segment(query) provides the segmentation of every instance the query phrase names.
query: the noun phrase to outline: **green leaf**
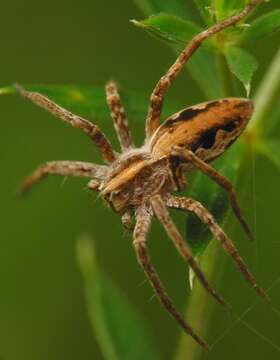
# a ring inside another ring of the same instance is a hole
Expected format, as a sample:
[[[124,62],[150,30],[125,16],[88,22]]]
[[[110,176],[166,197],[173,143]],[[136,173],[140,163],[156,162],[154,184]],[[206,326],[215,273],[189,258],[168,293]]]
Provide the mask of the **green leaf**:
[[[272,11],[258,18],[250,24],[250,26],[246,28],[240,40],[242,43],[250,41],[255,41],[262,37],[269,35],[276,32],[280,30],[280,10],[278,9],[273,11]]]
[[[79,265],[84,278],[86,298],[88,311],[93,330],[105,360],[139,360],[146,359],[155,360],[160,358],[142,318],[135,309],[128,301],[120,290],[113,283],[110,278],[103,273],[100,269],[96,259],[93,243],[89,237],[85,236],[79,240],[77,250]]]
[[[98,124],[106,134],[111,134],[113,130],[113,125],[112,121],[106,100],[105,89],[99,86],[91,86],[83,85],[79,86],[69,85],[24,85],[24,88],[30,91],[39,92],[66,109],[71,111],[76,114],[84,117]],[[145,95],[132,91],[121,91],[121,97],[130,122],[130,126],[132,130],[132,134],[136,139],[136,143],[143,142],[143,137],[138,135],[144,134],[144,127],[149,101],[149,94]],[[164,107],[162,117],[163,119],[178,111],[183,106],[169,100]],[[16,94],[17,92],[14,86],[0,88],[0,95]],[[115,136],[113,146],[118,146]]]
[[[249,53],[245,50],[237,47],[229,47],[226,52],[226,59],[230,70],[243,84],[246,90],[247,97],[250,93],[252,76],[257,68],[257,62],[255,58]]]
[[[184,49],[184,48],[194,35],[200,32],[201,28],[189,21],[187,21],[175,16],[160,14],[162,15],[156,15],[142,21],[133,21],[133,23],[146,31],[153,36],[161,39],[175,50],[176,54]],[[192,76],[205,94],[206,98],[216,98],[221,97],[222,93],[220,84],[217,80],[217,68],[214,53],[213,55],[207,47],[203,46],[190,60],[187,65],[191,76]]]
[[[212,4],[211,0],[194,0],[195,3],[202,17],[206,24],[208,24],[213,23],[212,18],[212,10],[213,12]]]
[[[160,0],[133,0],[136,4],[146,15],[150,15],[163,12],[183,17],[188,15],[190,13],[189,6],[185,0],[162,1]]]
[[[194,36],[201,31],[201,28],[190,21],[184,20],[179,17],[173,15],[159,14],[160,15],[155,15],[141,21],[131,20],[135,25],[145,30],[149,33],[165,41],[181,45],[182,48],[185,44],[191,40],[193,36]]]
[[[267,138],[268,139],[262,139],[257,149],[260,153],[264,155],[280,170],[280,140]]]
[[[226,217],[229,209],[229,202],[227,193],[212,180],[208,178],[197,170],[197,173],[193,179],[190,193],[187,195],[201,202],[215,217],[219,224],[222,224]],[[207,247],[209,241],[213,238],[207,226],[202,223],[195,215],[189,214],[187,218],[186,231],[186,239],[191,248],[194,255],[197,256],[201,256]],[[234,184],[236,183],[238,170],[241,162],[241,154],[243,147],[240,142],[235,144],[213,165],[217,171],[225,176]]]
[[[110,115],[106,101],[105,90],[103,87],[95,86],[89,86],[85,85],[81,86],[67,85],[39,85],[36,84],[32,85],[24,85],[26,90],[38,92],[43,94],[60,105],[82,116],[94,119],[107,120],[109,119]],[[147,109],[146,100],[144,96],[131,92],[123,94],[124,100],[127,100],[127,104],[129,108],[138,119],[141,115],[141,121]],[[17,92],[14,86],[0,88],[0,94],[16,94]]]
[[[39,85],[35,84],[29,85],[24,84],[24,88],[29,91],[33,91],[38,92],[48,97],[63,107],[73,112],[90,119],[104,121],[109,120],[111,124],[110,112],[106,100],[105,88],[104,87],[88,85]],[[125,108],[130,116],[137,122],[139,122],[139,127],[143,128],[147,112],[149,101],[149,94],[144,95],[134,91],[123,91],[121,88],[121,95]],[[176,102],[171,102],[169,101],[164,108],[163,118],[175,112],[177,112],[180,107]],[[0,95],[18,94],[15,86],[8,86],[6,87],[0,88]]]

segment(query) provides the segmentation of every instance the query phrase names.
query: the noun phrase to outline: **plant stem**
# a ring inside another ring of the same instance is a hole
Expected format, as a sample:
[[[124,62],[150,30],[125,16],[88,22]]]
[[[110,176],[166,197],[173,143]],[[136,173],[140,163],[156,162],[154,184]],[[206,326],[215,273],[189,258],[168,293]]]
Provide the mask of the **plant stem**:
[[[217,65],[219,70],[220,80],[222,85],[223,95],[224,97],[233,96],[233,92],[232,79],[230,72],[228,71],[228,67],[224,56],[222,53],[218,53],[216,57],[217,61]]]
[[[279,96],[280,84],[280,49],[276,54],[267,72],[267,74],[259,87],[255,97],[255,114],[253,118],[250,122],[249,131],[253,133],[257,130],[257,132],[264,131],[264,126],[263,122],[268,119],[273,107]],[[200,284],[195,284],[187,304],[186,316],[187,320],[191,323],[198,334],[203,337],[206,333],[211,320],[213,304],[209,304],[209,298]],[[220,253],[218,243],[213,240],[201,259],[200,264],[208,280],[213,283],[213,277],[217,280],[217,276],[220,272],[222,267],[221,263],[222,259],[219,255]],[[174,359],[178,360],[199,360],[203,354],[203,350],[189,337],[184,335],[180,338],[178,349]],[[223,74],[222,70],[220,73]]]
[[[206,334],[211,321],[214,303],[209,301],[209,296],[198,282],[195,282],[186,307],[186,319],[194,328],[197,333],[204,338]],[[222,271],[224,263],[219,244],[217,241],[211,241],[207,249],[199,259],[200,265],[206,277],[210,283],[218,282],[222,276]],[[183,334],[179,341],[176,354],[174,359],[179,360],[199,360],[204,350],[191,339],[192,338]],[[233,96],[232,80],[223,54],[217,54],[217,64],[219,71],[221,81],[223,85],[223,96]],[[227,213],[222,224],[225,226],[227,218]]]
[[[253,118],[249,121],[248,130],[253,130],[262,133],[266,130],[265,125],[261,122],[268,120],[272,109],[276,101],[280,99],[280,94],[279,96],[280,88],[280,49],[279,49],[267,71],[266,75],[258,88],[257,92],[255,96],[255,110]]]
[[[255,114],[249,124],[249,133],[264,131],[264,126],[263,122],[268,119],[275,103],[279,97],[280,85],[280,49],[276,54],[262,82],[259,87],[255,97]],[[210,304],[208,296],[199,284],[195,284],[187,304],[186,317],[189,322],[193,325],[195,330],[200,336],[204,337],[211,321],[213,304]],[[222,258],[219,256],[220,250],[217,242],[212,241],[201,259],[200,264],[203,269],[206,276],[212,284],[214,277],[217,280],[217,275],[221,270],[221,264]],[[180,338],[178,349],[174,359],[178,360],[199,360],[203,354],[203,350],[189,337],[184,335]],[[220,67],[220,74],[226,73]],[[222,66],[221,62],[218,63]]]
[[[195,282],[187,304],[186,317],[187,321],[191,324],[199,335],[203,337],[207,332],[210,322],[214,303],[210,301],[207,293],[203,287],[196,281]],[[221,251],[219,244],[215,241],[212,241],[201,258],[200,264],[206,277],[210,283],[213,283],[213,279],[217,280],[222,275],[223,263],[222,258],[218,258]],[[179,341],[179,344],[177,348],[177,352],[174,358],[176,360],[199,360],[204,351],[198,344],[194,342],[192,338],[183,334]]]

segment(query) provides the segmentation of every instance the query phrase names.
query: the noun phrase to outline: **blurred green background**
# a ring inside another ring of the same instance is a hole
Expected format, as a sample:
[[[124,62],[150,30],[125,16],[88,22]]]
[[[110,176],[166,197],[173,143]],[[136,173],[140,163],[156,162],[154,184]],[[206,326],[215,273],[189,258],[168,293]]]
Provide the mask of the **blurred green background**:
[[[50,178],[34,189],[30,196],[22,200],[15,196],[22,179],[39,164],[49,160],[73,160],[98,161],[97,152],[89,141],[79,132],[66,126],[48,114],[16,96],[0,98],[1,118],[1,145],[0,156],[2,168],[0,182],[1,195],[0,296],[0,360],[102,359],[97,344],[93,337],[85,306],[82,278],[77,266],[76,241],[81,234],[90,233],[95,239],[99,261],[106,272],[118,285],[143,315],[160,347],[163,359],[171,359],[179,333],[178,327],[160,307],[135,259],[131,244],[131,237],[124,233],[118,215],[112,213],[101,200],[87,191],[83,180],[75,179]],[[110,79],[116,79],[123,88],[144,92],[148,96],[154,84],[175,57],[168,48],[132,26],[128,19],[144,17],[132,1],[84,1],[80,2],[51,0],[46,3],[34,1],[11,1],[1,3],[0,26],[1,54],[1,87],[12,83],[77,84],[104,84]],[[214,315],[207,338],[210,344],[221,339],[203,359],[248,359],[280,359],[280,273],[279,260],[280,246],[279,211],[280,195],[279,191],[280,173],[265,159],[257,156],[247,170],[250,174],[250,183],[244,195],[243,207],[256,235],[256,242],[250,243],[233,227],[231,233],[241,252],[263,286],[270,289],[272,305],[262,304],[247,286],[231,262],[227,260],[223,273],[223,281],[215,285],[240,315],[250,308],[244,320],[250,324],[250,329],[214,303]],[[152,255],[164,281],[179,307],[183,309],[189,290],[186,267],[176,253],[160,226],[155,221],[150,238]],[[205,100],[186,72],[177,82],[168,95],[184,107]],[[253,83],[253,90],[280,44],[279,34],[257,43],[251,50],[258,58],[260,65]],[[143,138],[144,120],[134,119],[131,113],[130,122],[138,145]],[[116,145],[112,123],[99,124]],[[176,218],[180,227],[184,232],[184,216],[177,214]],[[279,7],[278,0],[268,3],[264,10]]]

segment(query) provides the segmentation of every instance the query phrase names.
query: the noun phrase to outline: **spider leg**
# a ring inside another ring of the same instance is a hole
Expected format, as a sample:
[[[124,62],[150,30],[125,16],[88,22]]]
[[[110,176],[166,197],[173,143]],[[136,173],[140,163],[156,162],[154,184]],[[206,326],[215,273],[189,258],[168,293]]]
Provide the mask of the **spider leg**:
[[[205,349],[208,350],[208,346],[194,331],[191,326],[187,324],[180,314],[177,311],[160,280],[160,279],[150,259],[147,247],[147,241],[146,237],[150,227],[151,219],[152,216],[149,210],[143,207],[138,209],[136,217],[136,225],[134,231],[134,237],[133,244],[139,264],[141,265],[144,271],[160,301],[165,308],[169,313],[179,324],[184,330],[188,334],[199,344]]]
[[[127,230],[132,231],[134,229],[134,225],[132,213],[129,210],[127,211],[122,215],[121,219],[123,227]]]
[[[32,174],[24,181],[19,192],[23,193],[30,189],[30,187],[50,174],[60,175],[65,176],[73,176],[95,178],[102,179],[106,175],[107,171],[107,167],[105,166],[92,164],[92,163],[73,161],[53,161],[42,165]]]
[[[93,179],[89,181],[87,185],[88,189],[92,191],[98,192],[99,191],[100,181],[95,179]]]
[[[133,142],[131,133],[128,126],[128,122],[126,114],[122,104],[121,100],[116,83],[111,80],[106,86],[106,91],[107,101],[109,108],[111,112],[111,116],[113,120],[115,129],[122,149],[124,151],[135,147]]]
[[[98,126],[83,118],[72,113],[61,107],[49,99],[45,96],[37,92],[33,92],[27,91],[20,85],[16,85],[17,90],[21,95],[30,100],[37,105],[42,108],[43,108],[51,113],[55,116],[61,119],[75,128],[79,128],[88,135],[98,148],[105,162],[111,163],[117,158],[113,150],[112,146],[110,142],[105,136]]]
[[[183,156],[187,161],[191,162],[193,166],[201,171],[213,180],[219,185],[227,192],[233,212],[243,228],[249,238],[249,239],[253,240],[253,235],[247,223],[242,214],[241,209],[238,203],[237,196],[232,184],[227,178],[220,174],[211,166],[202,160],[191,151],[189,150],[178,150],[178,154]]]
[[[183,239],[176,226],[172,220],[162,198],[158,195],[156,195],[151,198],[151,203],[156,216],[162,224],[170,238],[173,242],[178,251],[183,258],[186,259],[189,265],[192,269],[198,278],[205,289],[221,304],[226,307],[229,307],[223,299],[217,293],[211,286],[208,282],[196,261],[192,255],[191,251],[186,243]]]
[[[207,225],[212,233],[219,241],[223,247],[226,252],[231,256],[237,265],[247,281],[255,290],[259,296],[266,300],[269,300],[268,296],[262,288],[257,285],[256,280],[249,270],[247,266],[233,243],[224,232],[218,224],[210,212],[199,202],[193,199],[189,198],[185,198],[170,196],[167,200],[167,206],[195,213],[200,219],[203,222]]]
[[[226,28],[235,24],[242,19],[260,3],[260,0],[251,0],[245,8],[239,13],[205,30],[198,34],[191,40],[180,54],[172,66],[168,70],[165,75],[161,77],[161,78],[153,90],[150,99],[150,103],[146,123],[146,137],[150,138],[157,128],[158,128],[165,94],[181,71],[186,63],[192,55],[201,45],[205,40]]]

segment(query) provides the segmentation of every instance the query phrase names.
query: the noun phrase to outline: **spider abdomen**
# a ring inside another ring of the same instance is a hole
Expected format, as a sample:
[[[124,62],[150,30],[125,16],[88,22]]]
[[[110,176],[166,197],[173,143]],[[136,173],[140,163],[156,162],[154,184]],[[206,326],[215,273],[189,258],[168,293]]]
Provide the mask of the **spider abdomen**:
[[[153,136],[150,143],[152,156],[156,159],[165,155],[170,155],[174,147],[179,146],[192,151],[205,161],[209,161],[215,158],[221,154],[238,138],[240,134],[245,128],[251,116],[253,110],[253,106],[251,100],[240,98],[227,98],[223,99],[207,102],[196,105],[183,110],[175,114],[165,121],[158,129]]]

